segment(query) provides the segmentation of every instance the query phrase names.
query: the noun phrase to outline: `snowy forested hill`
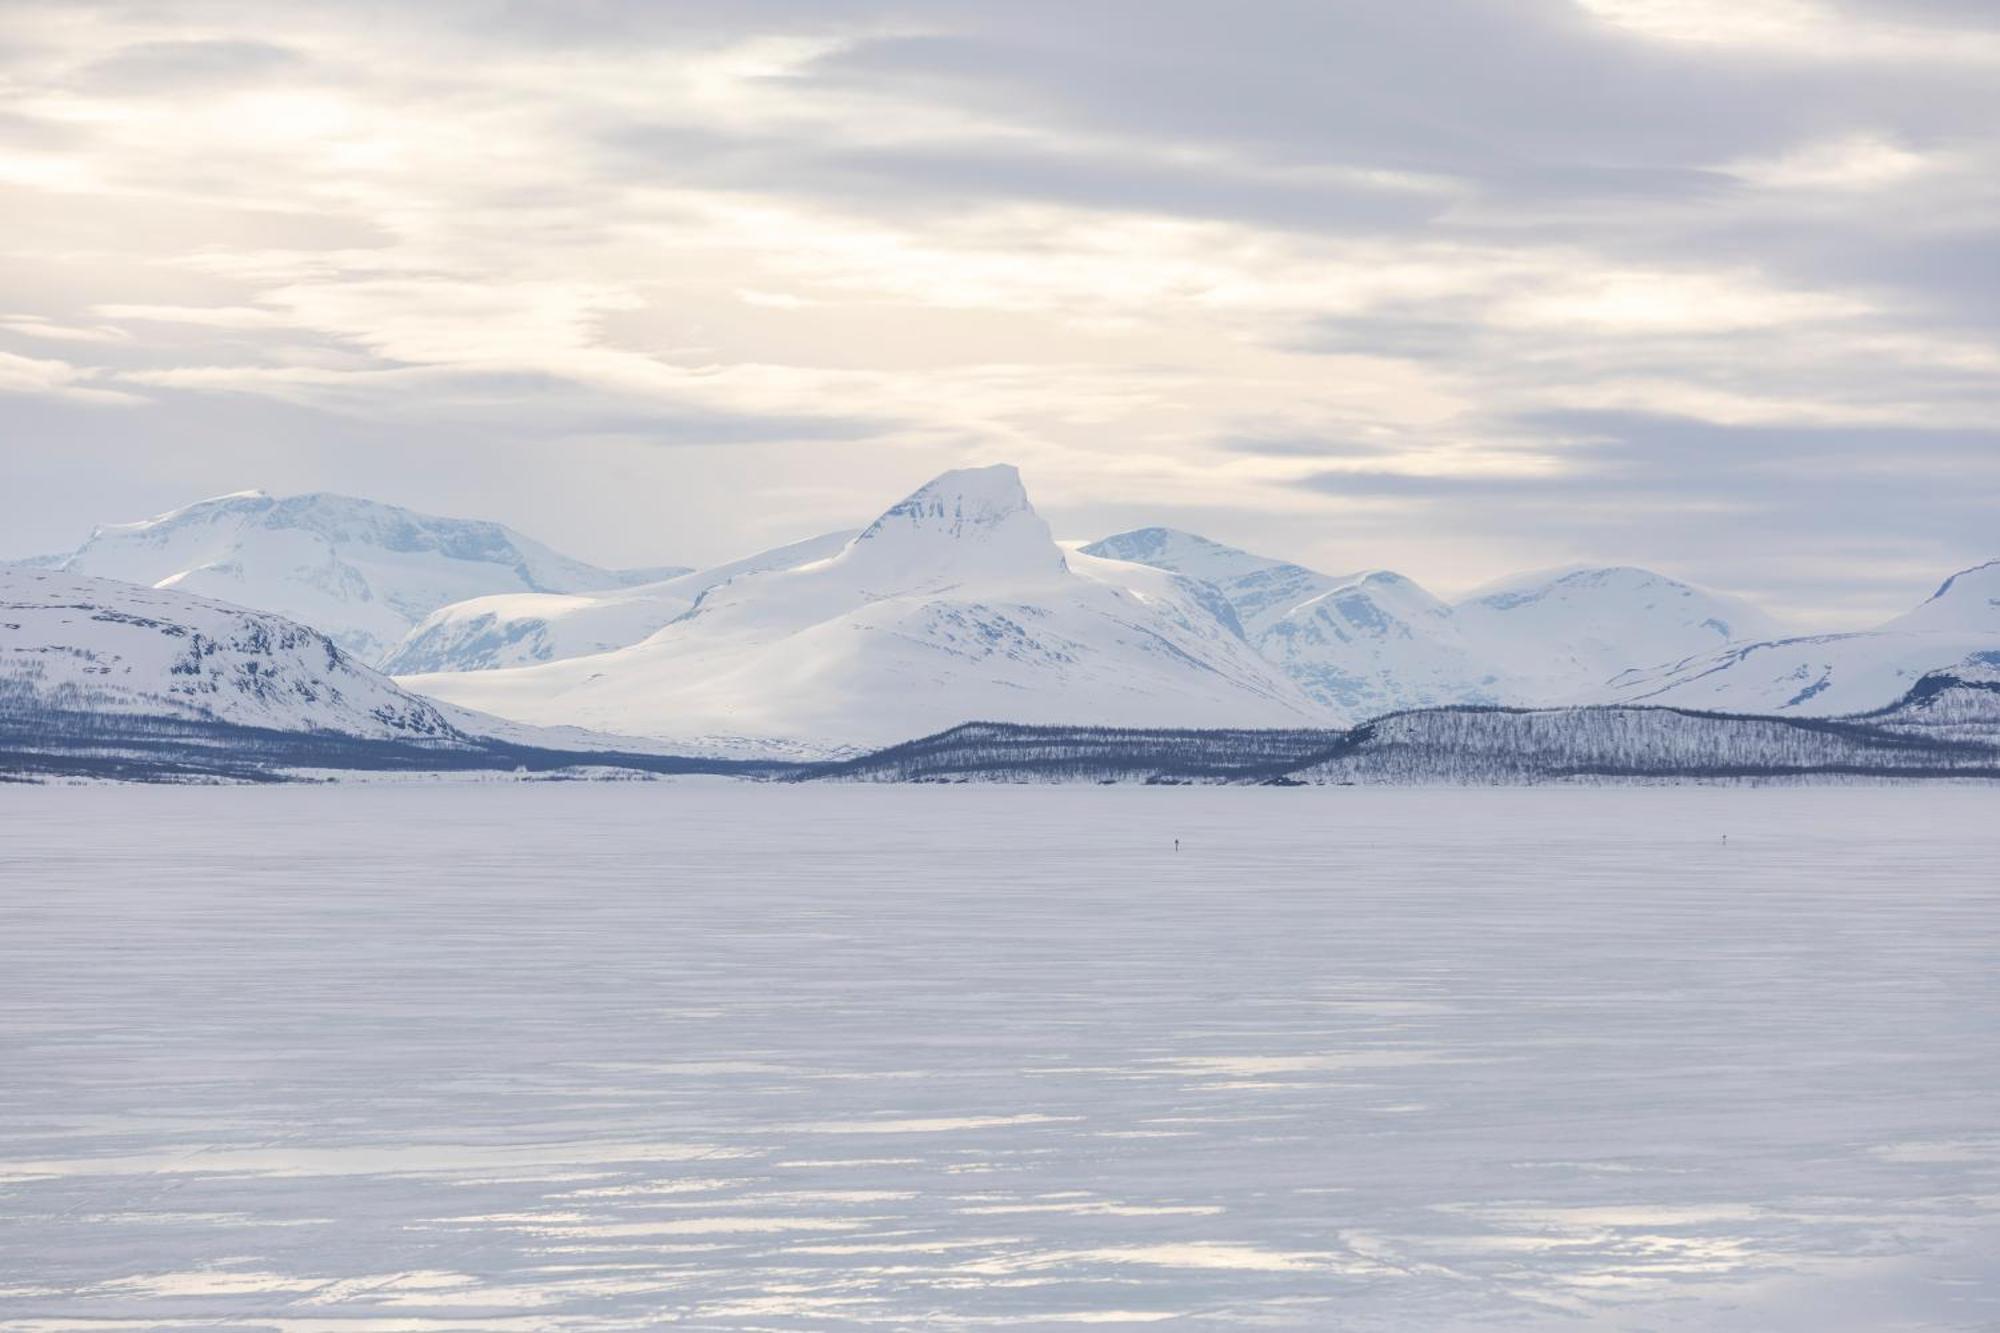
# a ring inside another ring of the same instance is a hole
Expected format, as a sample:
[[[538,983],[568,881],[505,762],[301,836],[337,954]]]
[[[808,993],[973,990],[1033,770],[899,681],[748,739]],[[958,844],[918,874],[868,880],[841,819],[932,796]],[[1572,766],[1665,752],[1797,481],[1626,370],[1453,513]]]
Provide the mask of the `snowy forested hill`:
[[[1562,782],[1699,781],[2000,780],[2000,669],[1931,676],[1896,707],[1863,719],[1831,720],[1740,716],[1655,708],[1589,707],[1538,710],[1459,707],[1399,712],[1345,731],[1185,732],[974,724],[890,748],[802,776],[841,781],[1061,783],[1128,782],[1491,786]]]
[[[1762,779],[1795,777],[2000,776],[2000,749],[1989,743],[1943,743],[1860,724],[1687,712],[1667,709],[1586,707],[1543,710],[1444,709],[1395,714],[1355,729],[1335,754],[1286,775],[1297,781],[1459,785],[1492,785],[1587,779]]]

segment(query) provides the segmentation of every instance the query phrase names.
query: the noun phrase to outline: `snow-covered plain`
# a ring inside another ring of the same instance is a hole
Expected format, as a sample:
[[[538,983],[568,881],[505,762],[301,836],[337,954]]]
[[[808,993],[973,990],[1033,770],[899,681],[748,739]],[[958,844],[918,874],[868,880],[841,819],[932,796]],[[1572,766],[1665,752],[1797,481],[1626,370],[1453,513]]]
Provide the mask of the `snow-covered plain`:
[[[0,1325],[10,1329],[956,1329],[1090,1326],[1769,1331],[1987,1328],[2000,1316],[1999,827],[1986,789],[1459,791],[1166,789],[655,786],[0,790]]]

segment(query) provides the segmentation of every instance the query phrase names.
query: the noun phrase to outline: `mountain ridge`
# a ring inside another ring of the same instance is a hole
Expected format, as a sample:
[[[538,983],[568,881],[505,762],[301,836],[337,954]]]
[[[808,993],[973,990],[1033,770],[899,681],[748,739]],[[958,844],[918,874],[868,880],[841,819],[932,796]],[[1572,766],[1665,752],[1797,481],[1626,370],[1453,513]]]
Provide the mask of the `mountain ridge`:
[[[496,522],[445,517],[327,491],[280,496],[252,489],[205,499],[135,522],[96,525],[80,546],[62,555],[38,557],[24,565],[198,593],[312,624],[363,660],[379,661],[429,612],[471,596],[510,591],[564,592],[621,587],[628,576],[570,558]]]
[[[1182,530],[1150,528],[1121,533],[1084,547],[1211,579],[1235,601],[1252,642],[1341,721],[1403,707],[1447,704],[1551,704],[1600,688],[1622,669],[1652,665],[1768,630],[1773,622],[1747,603],[1631,566],[1572,566],[1507,576],[1448,604],[1403,575],[1383,569],[1336,577],[1230,547]]]
[[[351,658],[323,634],[272,615],[181,592],[58,572],[0,568],[0,780],[321,781],[344,776],[459,774],[497,780],[713,775],[794,780],[1466,785],[1687,781],[2000,780],[2000,649],[1951,671],[1926,673],[1891,706],[1839,720],[1611,705],[1535,709],[1462,706],[1396,711],[1347,728],[1153,728],[970,722],[829,763],[684,753],[614,736],[536,729],[420,697]],[[1079,556],[1079,565],[1142,569]]]
[[[689,572],[604,570],[564,556],[497,523],[444,518],[323,491],[287,497],[251,490],[203,500],[136,523],[99,525],[76,551],[4,566],[116,577],[268,610],[323,631],[360,659],[444,692],[550,723],[585,724],[563,710],[593,695],[587,726],[626,732],[610,687],[583,680],[539,697],[517,678],[480,683],[463,677],[602,657],[591,669],[646,676],[623,700],[664,740],[835,752],[888,737],[898,701],[948,698],[944,680],[982,678],[991,695],[964,698],[1020,720],[1279,725],[1285,714],[1337,726],[1411,707],[1643,704],[1811,717],[1884,707],[1923,675],[2000,649],[2000,560],[1949,576],[1923,604],[1870,630],[1821,635],[1786,633],[1750,603],[1631,565],[1572,565],[1505,576],[1448,602],[1391,569],[1332,575],[1167,526],[1130,529],[1089,543],[1057,543],[1011,464],[956,469],[923,484],[864,524]],[[813,691],[838,676],[867,717],[849,736],[841,705]],[[1111,669],[1106,634],[1138,670]],[[703,723],[692,731],[672,721],[677,704]],[[1101,719],[1070,710],[1103,705]],[[776,734],[788,718],[804,732]]]

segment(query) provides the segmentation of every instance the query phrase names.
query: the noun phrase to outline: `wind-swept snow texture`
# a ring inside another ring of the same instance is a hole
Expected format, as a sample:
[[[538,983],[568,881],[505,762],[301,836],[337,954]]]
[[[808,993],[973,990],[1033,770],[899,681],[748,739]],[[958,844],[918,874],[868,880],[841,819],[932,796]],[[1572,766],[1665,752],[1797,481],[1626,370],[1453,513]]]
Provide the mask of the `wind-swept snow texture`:
[[[629,577],[570,559],[497,523],[439,517],[367,500],[322,493],[281,496],[249,491],[197,503],[141,522],[99,526],[76,551],[43,563],[66,572],[170,588],[281,615],[317,628],[364,662],[377,662],[432,610],[465,599],[503,592],[569,592],[620,587]],[[639,577],[685,571],[641,571]]]
[[[1151,567],[1063,552],[1029,502],[1016,470],[1005,465],[947,473],[902,501],[824,560],[741,574],[706,590],[690,610],[633,647],[526,668],[402,677],[411,688],[470,707],[540,725],[567,724],[670,739],[722,735],[857,745],[888,744],[972,719],[1141,726],[1299,726],[1316,722],[1320,711],[1246,642],[1231,607],[1211,586]]]
[[[1990,1327],[2000,1296],[2000,988],[2000,829],[1988,790],[1644,791],[1118,790],[678,787],[0,790],[0,1049],[7,1051],[0,1148],[0,1325],[12,1328],[791,1332],[1123,1328],[1555,1333],[1950,1333]]]

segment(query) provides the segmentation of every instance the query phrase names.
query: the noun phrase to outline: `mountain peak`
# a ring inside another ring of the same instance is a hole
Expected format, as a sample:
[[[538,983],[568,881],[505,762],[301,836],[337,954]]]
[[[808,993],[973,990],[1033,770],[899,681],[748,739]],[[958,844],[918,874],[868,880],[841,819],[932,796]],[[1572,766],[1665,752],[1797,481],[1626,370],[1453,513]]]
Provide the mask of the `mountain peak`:
[[[856,538],[845,554],[846,562],[867,567],[872,574],[889,573],[962,579],[973,574],[1050,574],[1063,572],[1067,566],[1046,522],[1034,510],[1015,466],[1001,464],[945,472],[887,510]]]
[[[1232,579],[1281,568],[1300,568],[1287,562],[1251,553],[1192,532],[1166,527],[1153,526],[1117,533],[1082,547],[1085,554],[1149,565],[1213,581]]]
[[[495,522],[429,515],[386,503],[328,492],[277,495],[251,490],[213,497],[132,523],[98,525],[78,548],[49,564],[66,572],[204,595],[311,624],[364,661],[377,661],[429,613],[447,604],[496,593],[585,591],[620,586],[620,576],[561,555]]]
[[[92,537],[148,532],[193,522],[215,520],[262,510],[270,506],[272,498],[266,491],[251,489],[209,497],[141,519],[127,522],[97,524],[92,527]]]
[[[2000,576],[2000,559],[1983,563],[1959,571],[1943,581],[1929,601],[1937,601],[1950,595],[1963,584],[1977,580],[1984,576]]]
[[[942,528],[959,537],[970,529],[995,526],[1017,512],[1034,512],[1016,467],[1007,463],[983,467],[958,469],[943,473],[886,511],[861,535],[864,539],[905,526]]]
[[[1164,527],[1148,527],[1115,534],[1081,548],[1085,555],[1153,566],[1212,584],[1227,598],[1247,635],[1255,636],[1267,630],[1290,611],[1343,581],[1295,564],[1250,553],[1195,533]]]
[[[1411,579],[1392,570],[1378,569],[1361,572],[1339,581],[1337,585],[1292,609],[1287,618],[1334,616],[1351,623],[1369,634],[1379,634],[1396,630],[1419,617],[1449,622],[1453,613],[1448,606]]]
[[[1882,628],[1899,630],[1954,631],[1989,630],[2000,627],[2000,561],[1992,561],[1959,571],[1946,580],[1928,600],[1913,610],[1889,622]]]

